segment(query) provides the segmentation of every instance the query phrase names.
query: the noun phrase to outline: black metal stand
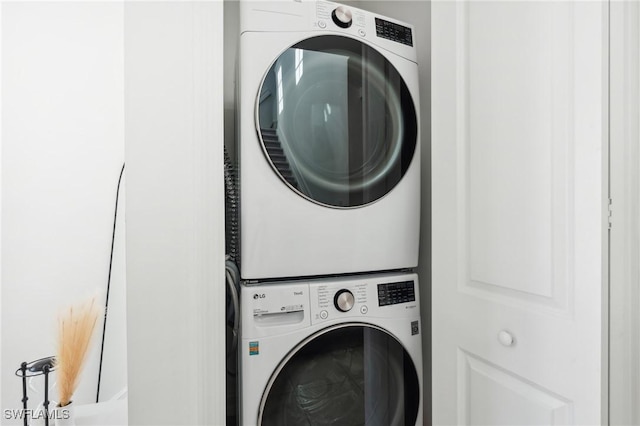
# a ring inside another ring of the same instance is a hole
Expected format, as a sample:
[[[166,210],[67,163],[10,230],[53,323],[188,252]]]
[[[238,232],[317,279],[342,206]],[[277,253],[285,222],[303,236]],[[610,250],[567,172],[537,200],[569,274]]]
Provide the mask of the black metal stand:
[[[45,426],[49,426],[49,412],[48,408],[50,403],[48,390],[49,386],[49,373],[55,370],[54,363],[56,358],[52,356],[53,357],[42,358],[29,363],[25,362],[22,362],[20,368],[15,372],[16,376],[21,377],[22,381],[23,396],[22,400],[23,406],[23,426],[29,426],[28,417],[28,409],[27,378],[45,374],[44,375],[44,400],[43,404],[45,412]]]
[[[26,373],[27,369],[27,363],[22,361],[21,365],[20,370],[22,378],[23,398],[22,397],[23,409],[23,421],[24,426],[28,426],[27,411],[27,407],[28,407],[27,403],[28,399],[27,392],[27,383],[26,381],[27,377]]]
[[[44,377],[44,400],[45,422],[45,426],[49,426],[49,409],[48,411],[49,403],[48,395],[49,381],[49,377],[50,367],[48,364],[43,367]]]

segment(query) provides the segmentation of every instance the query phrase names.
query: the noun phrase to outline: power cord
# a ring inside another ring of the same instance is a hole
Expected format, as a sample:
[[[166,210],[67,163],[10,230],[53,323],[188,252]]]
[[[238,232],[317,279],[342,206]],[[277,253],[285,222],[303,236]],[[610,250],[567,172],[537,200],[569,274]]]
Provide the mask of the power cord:
[[[116,229],[118,204],[120,187],[123,174],[126,165],[123,163],[120,173],[117,186],[115,202],[113,226],[110,257],[107,284],[106,299],[105,303],[104,318],[101,346],[99,366],[97,387],[96,402],[97,404],[99,402],[99,398],[101,378],[106,330],[108,310],[109,297],[113,258],[115,237]]]

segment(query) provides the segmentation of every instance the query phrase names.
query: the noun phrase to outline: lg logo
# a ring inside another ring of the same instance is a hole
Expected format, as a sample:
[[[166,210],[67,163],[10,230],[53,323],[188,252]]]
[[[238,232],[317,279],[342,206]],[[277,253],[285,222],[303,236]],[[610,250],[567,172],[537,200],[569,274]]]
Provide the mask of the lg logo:
[[[253,297],[254,300],[260,299],[264,299],[265,298],[265,294],[264,293],[262,294],[254,294]]]

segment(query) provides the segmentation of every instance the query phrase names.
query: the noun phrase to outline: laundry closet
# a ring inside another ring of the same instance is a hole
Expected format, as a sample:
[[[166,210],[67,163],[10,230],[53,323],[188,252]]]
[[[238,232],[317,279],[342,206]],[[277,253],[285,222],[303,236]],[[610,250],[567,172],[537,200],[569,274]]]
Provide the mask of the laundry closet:
[[[609,50],[609,18],[607,2],[347,2],[343,6],[381,15],[383,20],[411,30],[417,51],[420,148],[420,234],[414,296],[420,303],[419,333],[422,346],[422,416],[439,424],[604,423],[609,405],[607,373],[620,364],[608,361],[608,326],[606,319],[623,311],[623,303],[608,311],[608,261],[609,215],[615,231],[617,210],[609,205],[609,172],[608,146],[609,82],[608,58],[616,57]],[[312,115],[318,124],[335,123],[340,104],[328,102],[329,107],[312,107],[300,98],[278,97],[278,86],[301,84],[307,70],[306,59],[323,56],[317,47],[300,46],[293,37],[279,49],[284,61],[277,63],[278,51],[259,61],[263,76],[274,69],[266,84],[259,78],[252,90],[253,105],[265,88],[263,114],[254,108],[253,121],[267,120],[267,127],[250,126],[257,150],[248,157],[263,160],[259,166],[278,192],[285,217],[282,230],[298,227],[311,207],[341,216],[357,210],[327,177],[350,168],[314,170],[305,165],[303,152],[287,154],[287,165],[277,151],[309,147],[287,145],[279,122],[274,135],[272,122],[293,102],[302,102],[299,114]],[[254,252],[246,254],[256,269],[244,290],[252,317],[267,323],[272,319],[293,330],[302,312],[302,323],[335,320],[341,306],[350,315],[372,315],[371,298],[380,307],[380,294],[366,296],[367,303],[358,302],[360,271],[341,270],[334,276],[308,257],[318,246],[298,248],[291,235],[274,233],[255,243],[301,255],[301,270],[288,277],[281,262],[261,262]],[[225,129],[228,141],[236,139],[235,109],[233,79],[240,35],[238,3],[225,4]],[[252,362],[266,354],[263,336],[240,339],[238,343]],[[337,7],[318,19],[323,10],[313,10],[318,31],[339,31],[333,13]],[[401,284],[413,279],[386,275],[377,285],[393,284],[404,299],[413,297]],[[292,292],[282,296],[283,306],[269,306],[267,290]],[[265,209],[265,219],[274,220],[274,208],[258,194],[256,203]],[[315,144],[326,138],[314,127],[292,131],[306,131]],[[257,423],[260,408],[272,410],[266,400],[254,403],[253,417]],[[254,208],[253,229],[268,229]],[[355,13],[335,12],[338,21],[354,19]],[[372,35],[368,28],[361,36],[352,22],[353,39]],[[272,360],[287,369],[284,353]],[[326,231],[323,227],[304,227],[307,233]],[[307,188],[294,169],[311,179]],[[283,308],[285,315],[259,313]],[[385,201],[389,194],[367,205],[372,207]],[[269,389],[281,389],[276,377]],[[346,231],[356,235],[358,222]],[[305,213],[298,218],[290,206]],[[296,302],[300,294],[310,305]],[[638,75],[632,65],[626,75]],[[252,397],[260,401],[263,395],[258,391]],[[257,335],[268,328],[255,326]],[[324,245],[325,256],[335,254]],[[338,124],[331,131],[341,135]],[[328,206],[330,199],[342,206]],[[400,72],[399,61],[392,64]]]
[[[424,36],[411,24],[357,7],[324,1],[255,3],[241,1],[238,5],[239,33],[235,71],[235,135],[227,141],[229,156],[227,171],[229,218],[227,231],[230,254],[231,297],[236,311],[230,341],[239,361],[229,382],[237,384],[237,405],[227,407],[229,412],[237,411],[240,425],[267,425],[316,423],[417,425],[424,423],[423,347],[425,330],[421,317],[420,294],[429,284],[421,285],[418,270],[421,213],[422,119],[418,48]]]
[[[125,146],[126,205],[115,247],[114,276],[121,276],[120,311],[110,303],[109,329],[121,331],[105,348],[119,351],[118,374],[108,374],[102,390],[127,381],[116,402],[133,424],[302,424],[307,416],[333,424],[640,424],[639,215],[640,5],[634,1],[344,1],[283,0],[275,5],[263,0],[242,11],[238,2],[2,3],[2,161],[2,308],[1,399],[5,416],[19,406],[20,381],[13,377],[19,361],[49,355],[50,322],[59,303],[102,283],[111,221],[111,191],[110,164]],[[87,378],[73,402],[94,410],[92,378]],[[225,223],[238,226],[225,239]],[[225,389],[225,378],[241,387]]]

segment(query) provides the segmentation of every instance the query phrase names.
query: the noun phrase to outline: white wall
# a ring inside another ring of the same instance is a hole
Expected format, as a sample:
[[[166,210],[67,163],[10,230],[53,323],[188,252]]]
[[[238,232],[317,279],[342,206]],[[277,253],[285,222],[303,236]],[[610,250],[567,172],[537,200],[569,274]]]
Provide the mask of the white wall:
[[[133,2],[125,4],[125,134],[128,181],[127,224],[127,285],[129,393],[129,419],[131,424],[166,425],[225,424],[225,335],[224,230],[222,55],[223,2],[209,2]]]
[[[20,408],[20,381],[12,375],[19,362],[52,354],[56,314],[60,307],[106,286],[116,182],[123,160],[125,132],[127,141],[128,206],[127,265],[130,281],[128,310],[131,424],[224,424],[224,243],[222,167],[222,22],[222,2],[126,3],[81,3],[2,3],[2,95],[3,147],[2,156],[2,408]],[[101,396],[107,397],[121,389],[126,369],[123,203],[121,199]],[[94,401],[98,352],[94,351],[75,401],[81,404]]]
[[[116,186],[124,155],[123,5],[116,3],[42,3],[2,2],[2,189],[1,362],[1,409],[21,408],[21,382],[13,373],[20,363],[54,354],[58,311],[97,292],[104,296],[107,282]],[[120,204],[119,226],[114,255],[109,319],[100,399],[111,396],[126,386],[125,286],[123,202]],[[99,322],[93,349],[74,400],[78,403],[95,402],[101,326]],[[29,407],[34,409],[37,398],[33,394]]]

